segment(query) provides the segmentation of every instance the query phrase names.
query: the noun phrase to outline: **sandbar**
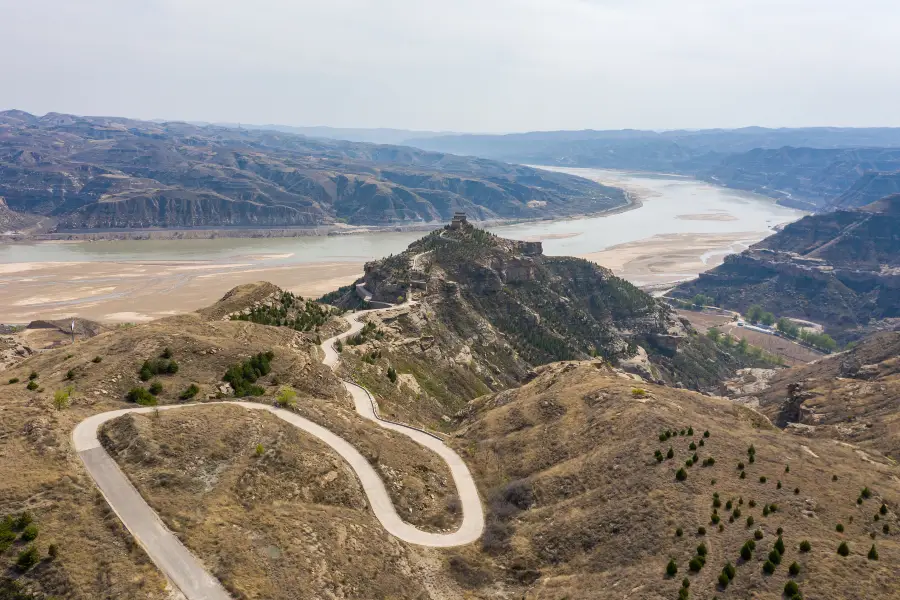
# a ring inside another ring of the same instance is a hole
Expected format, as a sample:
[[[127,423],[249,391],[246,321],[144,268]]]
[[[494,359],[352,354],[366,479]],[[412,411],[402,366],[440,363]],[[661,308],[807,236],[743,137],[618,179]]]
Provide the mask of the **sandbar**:
[[[700,273],[715,267],[722,263],[727,254],[740,252],[766,236],[766,232],[737,232],[717,234],[665,234],[614,246],[601,251],[579,256],[611,269],[616,275],[626,279],[639,286],[645,286],[679,282],[694,278]]]

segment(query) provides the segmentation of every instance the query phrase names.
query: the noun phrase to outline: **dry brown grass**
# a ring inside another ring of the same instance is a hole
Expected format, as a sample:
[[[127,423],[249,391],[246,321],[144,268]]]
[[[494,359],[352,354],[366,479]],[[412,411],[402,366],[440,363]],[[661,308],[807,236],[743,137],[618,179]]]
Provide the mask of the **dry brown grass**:
[[[323,443],[269,414],[224,405],[143,416],[130,416],[114,421],[104,429],[104,445],[111,450],[136,487],[179,537],[238,598],[288,599],[326,595],[341,598],[422,598],[424,589],[409,576],[416,566],[405,546],[387,534],[368,509],[366,499],[352,469]],[[262,455],[256,454],[257,443],[265,449]]]
[[[717,594],[716,579],[726,561],[738,564],[740,547],[759,526],[765,534],[749,564],[741,564],[726,597],[779,598],[793,560],[804,568],[798,580],[806,598],[900,597],[894,577],[900,556],[898,506],[900,502],[900,474],[892,462],[874,453],[864,459],[855,449],[822,440],[804,440],[771,426],[763,416],[729,401],[647,384],[647,398],[633,398],[633,383],[597,363],[550,364],[525,387],[478,399],[457,443],[490,503],[489,526],[481,547],[455,553],[449,568],[460,580],[474,586],[482,598],[497,592],[471,582],[503,581],[506,589],[528,598],[675,598],[697,544],[704,540],[710,551],[705,569],[691,576],[691,598],[710,598]],[[761,564],[774,543],[776,528],[783,527],[787,553],[774,576],[762,576]],[[693,453],[687,447],[707,430],[712,434],[697,451],[700,459],[716,458],[714,467],[689,466],[687,481],[676,482],[675,472]],[[724,531],[711,524],[713,491],[720,494]],[[725,501],[744,499],[739,520],[729,524]],[[659,442],[660,431],[691,427],[695,434]],[[673,557],[680,568],[676,579],[665,578],[665,565]],[[855,499],[865,485],[878,496],[858,506]],[[881,561],[866,560],[873,531]],[[834,552],[841,540],[849,542],[852,555],[843,559]],[[676,457],[658,464],[653,451],[666,452],[671,444]],[[813,551],[803,556],[795,549],[803,538],[812,542]],[[888,516],[872,521],[882,500],[891,508]],[[779,510],[763,518],[763,505],[776,503]],[[746,451],[752,443],[756,450],[756,461],[750,465]],[[739,479],[738,462],[745,462],[747,479]],[[843,535],[834,530],[838,521],[847,526]],[[881,534],[885,522],[893,528],[890,536]],[[755,528],[745,526],[749,515],[755,518]],[[695,533],[703,525],[708,533],[701,538]],[[686,532],[680,538],[674,534],[679,526]]]

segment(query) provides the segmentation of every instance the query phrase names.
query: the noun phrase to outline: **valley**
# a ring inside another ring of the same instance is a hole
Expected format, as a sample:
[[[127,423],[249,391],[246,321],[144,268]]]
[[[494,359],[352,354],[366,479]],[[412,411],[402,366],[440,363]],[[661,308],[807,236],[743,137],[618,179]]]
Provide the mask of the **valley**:
[[[864,427],[876,414],[889,430],[894,414],[879,387],[892,385],[894,366],[887,354],[898,334],[859,349],[852,364],[838,357],[785,370],[751,348],[719,345],[665,304],[589,260],[544,254],[541,242],[506,239],[463,222],[416,239],[404,251],[366,263],[354,286],[339,288],[313,302],[263,283],[238,286],[206,309],[126,327],[84,325],[76,345],[47,334],[48,347],[14,359],[3,373],[0,473],[13,483],[0,498],[0,511],[33,519],[40,534],[31,544],[14,528],[9,554],[54,551],[33,567],[13,572],[14,584],[44,597],[226,598],[296,598],[298,589],[326,590],[334,598],[484,599],[491,598],[667,598],[723,595],[775,597],[793,584],[807,597],[851,597],[860,587],[879,597],[894,597],[892,574],[900,555],[895,443]],[[834,406],[836,390],[811,381],[835,368],[851,380],[841,389],[869,391],[852,410],[861,427],[844,428]],[[718,394],[723,382],[772,371],[732,400]],[[356,284],[386,309],[344,312],[362,307]],[[158,515],[162,535],[143,530]]]
[[[23,323],[39,318],[57,318],[76,313],[87,318],[116,322],[141,322],[209,305],[234,286],[263,279],[300,294],[315,297],[347,283],[360,273],[365,262],[401,251],[423,233],[410,231],[285,238],[237,239],[121,240],[117,241],[24,243],[0,245],[0,288],[8,301],[0,309],[0,322]],[[626,190],[641,206],[612,215],[492,226],[489,230],[508,238],[542,241],[547,255],[579,256],[611,268],[615,273],[640,286],[666,284],[690,278],[721,263],[725,256],[762,239],[776,226],[801,218],[802,212],[776,205],[768,198],[727,190],[690,179],[655,177],[623,172],[577,169],[566,172]]]

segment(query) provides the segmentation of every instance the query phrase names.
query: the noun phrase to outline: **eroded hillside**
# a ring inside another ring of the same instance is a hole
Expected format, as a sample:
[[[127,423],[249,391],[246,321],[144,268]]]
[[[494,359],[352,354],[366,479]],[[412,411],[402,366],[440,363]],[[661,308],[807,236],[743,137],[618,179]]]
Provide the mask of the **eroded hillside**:
[[[535,379],[520,388],[486,396],[471,403],[455,443],[476,474],[489,510],[487,531],[478,546],[459,550],[448,559],[448,567],[460,583],[471,588],[477,597],[571,598],[677,598],[686,578],[690,597],[780,598],[787,582],[795,580],[804,598],[898,597],[893,572],[900,556],[898,506],[900,491],[895,463],[880,454],[825,440],[801,438],[772,427],[764,416],[727,400],[650,384],[639,384],[600,361],[551,364],[540,369]],[[734,577],[722,585],[718,578],[728,563],[734,567]],[[703,565],[695,572],[689,562],[704,554]],[[751,539],[756,546],[743,558],[742,547]],[[678,573],[667,577],[668,561],[673,560]],[[837,553],[842,541],[849,545],[848,557]],[[866,559],[874,543],[880,560]],[[773,561],[779,534],[784,548]],[[771,575],[763,571],[767,560],[773,560]],[[804,540],[810,543],[809,551],[800,550]],[[796,562],[798,574],[788,572]]]

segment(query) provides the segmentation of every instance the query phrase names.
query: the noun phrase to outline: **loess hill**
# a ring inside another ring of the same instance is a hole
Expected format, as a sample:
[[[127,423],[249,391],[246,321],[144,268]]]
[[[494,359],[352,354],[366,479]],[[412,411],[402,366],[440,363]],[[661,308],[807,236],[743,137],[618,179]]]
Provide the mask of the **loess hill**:
[[[371,294],[374,302],[398,302],[412,289],[418,304],[384,315],[372,316],[373,334],[345,351],[344,366],[384,398],[386,411],[399,404],[419,422],[434,428],[442,425],[471,398],[526,381],[533,367],[551,362],[599,356],[649,380],[696,389],[712,389],[738,368],[759,365],[759,358],[727,351],[692,329],[668,307],[601,266],[577,258],[543,256],[540,244],[507,240],[469,226],[441,229],[415,242],[402,254],[366,264],[364,276],[352,285],[325,296],[324,300],[347,308],[360,306],[360,289]],[[384,375],[392,366],[399,374],[413,374],[415,379],[392,384]]]
[[[775,428],[761,414],[725,399],[649,384],[637,384],[602,361],[557,363],[540,368],[535,378],[524,386],[479,398],[471,404],[453,441],[475,474],[487,506],[487,530],[479,544],[452,552],[447,563],[453,577],[480,598],[579,599],[597,598],[676,599],[685,579],[689,580],[689,598],[781,598],[787,581],[796,581],[804,598],[895,598],[900,596],[894,574],[900,555],[898,507],[900,488],[896,463],[881,454],[825,439],[806,439]],[[718,578],[729,562],[736,574],[724,587]],[[705,562],[696,572],[690,565],[702,544]],[[763,572],[766,560],[777,559],[772,574]],[[742,558],[741,549],[751,539],[756,547]],[[678,574],[666,576],[668,561],[674,561]],[[784,551],[774,558],[780,529]],[[849,546],[846,558],[836,552],[843,541]],[[880,560],[866,559],[874,543]],[[794,562],[800,567],[797,576],[788,571]],[[808,553],[800,550],[803,541],[811,543]]]
[[[39,117],[20,111],[0,111],[0,197],[16,213],[53,217],[60,231],[85,229],[267,227],[335,225],[378,225],[448,221],[454,211],[464,210],[477,219],[532,218],[600,212],[628,205],[624,191],[576,177],[497,162],[409,148],[317,139],[283,132],[209,126],[202,127],[179,122],[159,123],[112,117],[85,117],[53,113]],[[13,219],[0,213],[0,222]]]
[[[676,297],[693,298],[697,293],[709,296],[716,305],[743,312],[756,303],[777,317],[792,317],[809,320],[824,325],[827,332],[840,341],[857,339],[870,332],[894,327],[900,314],[900,196],[895,194],[860,210],[835,212],[805,217],[741,253],[726,257],[724,264],[700,275],[698,279],[680,285],[672,292]]]
[[[4,371],[0,392],[0,476],[5,482],[0,493],[0,591],[16,589],[33,594],[34,599],[174,599],[162,576],[125,531],[94,486],[71,447],[71,434],[76,424],[91,414],[135,406],[128,398],[132,389],[155,390],[155,396],[139,396],[141,403],[177,404],[235,397],[222,376],[254,355],[271,352],[270,371],[255,382],[267,404],[287,385],[296,390],[296,411],[352,442],[381,474],[394,503],[413,525],[436,531],[455,528],[460,515],[447,465],[406,438],[358,418],[338,379],[321,362],[315,343],[347,326],[333,316],[321,325],[272,326],[230,318],[237,314],[281,314],[286,296],[271,283],[237,287],[218,304],[197,313],[103,331],[90,338],[36,352]],[[239,598],[297,598],[297,589],[319,589],[343,598],[424,598],[419,576],[433,559],[417,557],[385,533],[369,510],[358,482],[340,458],[326,447],[269,415],[253,414],[233,406],[198,410],[189,409],[113,421],[101,433],[102,441],[163,519]],[[39,533],[30,543],[15,526],[9,541],[1,524],[7,514],[17,519],[27,511]],[[13,566],[19,555],[34,546],[38,563],[24,572]],[[146,360],[157,374],[144,381],[140,373]],[[291,316],[307,304],[294,298]],[[298,572],[309,573],[307,580],[295,579]]]

